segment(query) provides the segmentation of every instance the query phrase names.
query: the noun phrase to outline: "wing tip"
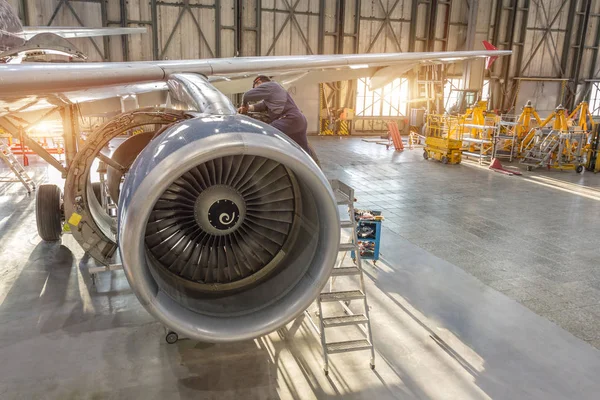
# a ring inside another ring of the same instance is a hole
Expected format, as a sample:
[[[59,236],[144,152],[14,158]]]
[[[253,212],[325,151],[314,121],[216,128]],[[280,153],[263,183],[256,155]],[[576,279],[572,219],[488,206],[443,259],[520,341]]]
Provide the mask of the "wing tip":
[[[488,70],[490,69],[492,65],[498,57],[499,56],[491,56],[486,58],[486,64],[485,68]],[[485,40],[482,41],[484,48],[485,46],[486,50],[493,51],[498,50],[498,48],[492,44]]]
[[[482,41],[482,42],[484,46],[487,50],[498,50],[498,48],[493,45],[489,42],[485,40]]]

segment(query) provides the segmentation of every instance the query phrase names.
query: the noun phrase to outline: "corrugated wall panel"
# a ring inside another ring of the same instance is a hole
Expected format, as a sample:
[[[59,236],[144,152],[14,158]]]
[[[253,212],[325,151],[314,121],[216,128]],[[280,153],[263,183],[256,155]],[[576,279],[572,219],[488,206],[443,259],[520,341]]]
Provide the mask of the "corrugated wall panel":
[[[258,55],[257,49],[258,45],[257,41],[259,38],[257,31],[259,21],[257,18],[257,0],[242,1],[242,22],[241,20],[243,31],[241,37],[242,38],[241,49],[242,55],[247,56]]]
[[[562,53],[565,36],[565,31],[567,26],[568,8],[568,1],[560,0],[547,0],[540,3],[538,7],[531,7],[527,26],[529,31],[526,37],[524,51],[525,59],[526,63],[521,70],[523,76],[529,76],[552,77],[561,76],[560,63],[560,58]]]
[[[235,40],[235,31],[228,27],[234,27],[236,22],[235,9],[234,4],[236,0],[220,0],[221,6],[220,12],[222,29],[221,30],[221,57],[232,57],[236,55]]]
[[[154,56],[153,53],[153,31],[151,25],[145,25],[147,29],[146,33],[142,35],[130,35],[126,38],[129,44],[129,59],[133,61],[146,60],[152,60]],[[143,21],[152,21],[152,11],[149,1],[127,1],[126,5],[127,11],[127,15],[130,20]],[[134,23],[128,26],[136,26]]]
[[[108,57],[110,61],[124,61],[124,54],[123,43],[127,38],[116,36],[114,37],[110,37],[108,41],[109,45],[108,50]],[[120,21],[121,10],[120,9],[120,0],[106,0],[107,13],[108,21]],[[120,25],[112,23],[114,24],[108,24],[115,27]]]
[[[600,1],[593,1],[591,10],[593,17],[590,17],[587,31],[588,33],[585,38],[585,48],[582,60],[581,71],[582,75],[591,78],[600,78],[600,64],[594,56],[595,55],[596,37],[597,33],[600,32]]]
[[[299,1],[294,9],[295,1],[279,0],[263,0],[260,12],[261,34],[261,55],[317,54],[319,47],[319,20],[320,2],[316,0]],[[248,16],[244,13],[244,17],[255,18]]]

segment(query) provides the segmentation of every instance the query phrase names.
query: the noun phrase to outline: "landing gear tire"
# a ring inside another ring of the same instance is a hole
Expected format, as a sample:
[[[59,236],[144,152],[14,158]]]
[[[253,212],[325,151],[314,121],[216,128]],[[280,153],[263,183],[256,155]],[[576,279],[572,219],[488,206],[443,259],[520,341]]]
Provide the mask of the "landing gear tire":
[[[426,161],[429,157],[429,156],[427,151],[425,151],[424,150],[423,157]]]
[[[441,159],[441,162],[444,164],[448,164],[448,158],[445,156],[444,155]]]
[[[532,171],[533,169],[533,167],[531,166],[527,166],[527,171]]]
[[[582,173],[584,168],[582,167],[584,166],[580,165],[576,167],[576,172],[578,173]]]
[[[62,194],[60,189],[57,185],[51,184],[44,184],[39,186],[36,197],[36,219],[38,234],[45,241],[56,241],[60,239],[62,232]]]
[[[170,332],[166,335],[165,339],[168,344],[175,344],[178,340],[178,334],[175,332]]]

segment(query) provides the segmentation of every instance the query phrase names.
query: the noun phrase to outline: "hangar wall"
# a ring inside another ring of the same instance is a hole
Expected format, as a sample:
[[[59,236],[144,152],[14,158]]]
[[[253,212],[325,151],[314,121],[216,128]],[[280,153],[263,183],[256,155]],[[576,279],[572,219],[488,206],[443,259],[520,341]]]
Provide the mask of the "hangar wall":
[[[548,95],[568,106],[588,97],[595,82],[600,81],[600,70],[596,67],[600,45],[600,1],[586,0],[350,0],[87,0],[8,0],[18,9],[24,23],[30,25],[75,26],[145,26],[149,30],[146,35],[75,40],[77,46],[94,61],[105,60],[115,61],[130,60],[174,59],[256,55],[323,54],[364,52],[429,51],[481,49],[480,39],[485,38],[502,49],[513,49],[513,55],[499,60],[490,71],[483,71],[480,63],[471,75],[469,87],[481,82],[481,74],[491,81],[491,108],[510,110],[526,101],[525,95],[544,87],[544,101],[548,103]],[[452,76],[463,76],[463,66],[455,65],[446,72]],[[528,77],[527,82],[516,78]]]

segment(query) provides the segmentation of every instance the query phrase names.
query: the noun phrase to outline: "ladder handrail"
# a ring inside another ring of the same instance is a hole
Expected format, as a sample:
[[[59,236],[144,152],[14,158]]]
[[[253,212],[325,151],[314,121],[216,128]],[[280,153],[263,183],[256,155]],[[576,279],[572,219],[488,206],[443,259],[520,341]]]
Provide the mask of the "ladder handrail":
[[[24,168],[12,152],[10,148],[7,144],[0,140],[0,157],[8,166],[18,179],[10,182],[18,182],[20,181],[27,190],[29,195],[35,188],[35,184],[31,178],[27,173]]]
[[[339,265],[341,266],[348,251],[354,251],[356,266],[355,271],[345,272],[351,267],[333,267],[339,275],[359,275],[359,282],[360,290],[340,291],[334,291],[333,285],[337,275],[330,276],[330,291],[321,293],[316,299],[317,303],[319,320],[319,328],[309,315],[310,324],[320,336],[323,354],[324,372],[328,375],[329,354],[348,351],[354,351],[370,349],[371,353],[370,364],[374,370],[375,364],[375,352],[373,344],[369,310],[366,292],[358,239],[357,224],[355,216],[354,200],[354,189],[338,180],[331,180],[331,186],[335,194],[338,204],[344,204],[348,206],[349,223],[342,224],[341,228],[348,228],[352,229],[351,242],[341,243],[340,250],[344,255]],[[338,326],[354,325],[358,327],[366,337],[366,339],[327,343],[326,335],[327,329]],[[324,318],[322,301],[330,301],[339,302],[346,312],[347,316],[333,316],[329,318]],[[361,316],[353,313],[343,301],[363,299],[364,314]],[[348,321],[348,318],[356,315],[359,317]],[[329,320],[326,327],[325,319]],[[367,325],[365,329],[362,325]]]

